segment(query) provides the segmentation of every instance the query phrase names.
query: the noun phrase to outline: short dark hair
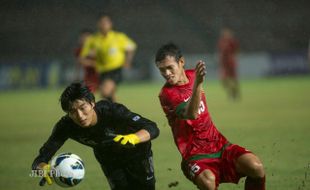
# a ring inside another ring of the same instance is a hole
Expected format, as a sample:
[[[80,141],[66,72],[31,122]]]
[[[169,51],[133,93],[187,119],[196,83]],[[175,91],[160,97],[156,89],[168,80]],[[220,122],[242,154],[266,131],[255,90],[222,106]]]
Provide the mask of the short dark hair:
[[[108,12],[102,12],[98,14],[97,17],[97,21],[101,20],[100,19],[104,17],[108,17],[111,21],[112,19],[111,13],[110,15]]]
[[[155,63],[161,62],[163,60],[168,56],[170,56],[174,57],[177,62],[178,62],[181,57],[183,57],[182,53],[179,47],[173,43],[171,42],[160,47],[157,52],[156,55]]]
[[[71,83],[63,92],[60,97],[60,101],[62,109],[62,110],[66,112],[70,111],[72,104],[75,100],[84,100],[90,103],[95,102],[95,98],[93,94],[91,92],[88,86],[83,82],[73,82],[75,83]]]

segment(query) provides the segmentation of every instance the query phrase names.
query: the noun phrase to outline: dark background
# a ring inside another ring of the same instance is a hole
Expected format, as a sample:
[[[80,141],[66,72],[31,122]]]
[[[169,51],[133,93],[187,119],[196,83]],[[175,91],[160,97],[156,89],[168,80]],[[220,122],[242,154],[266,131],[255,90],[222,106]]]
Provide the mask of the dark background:
[[[32,59],[41,59],[48,60],[52,59],[63,60],[63,64],[72,65],[74,61],[73,50],[76,45],[79,31],[84,28],[96,29],[96,19],[99,13],[104,12],[111,14],[114,24],[114,29],[125,33],[136,41],[138,45],[137,53],[134,59],[134,65],[138,68],[148,70],[149,64],[154,58],[154,54],[160,45],[169,41],[175,42],[188,54],[216,53],[216,45],[221,27],[228,26],[235,30],[235,34],[240,41],[241,53],[265,51],[270,52],[301,51],[307,50],[310,36],[310,0],[304,0],[295,1],[287,0],[253,1],[237,0],[220,0],[216,1],[198,0],[159,0],[155,1],[135,0],[72,0],[68,1],[60,0],[51,1],[33,0],[22,1],[18,0],[7,0],[0,3],[1,28],[0,33],[0,56],[1,60],[18,61]]]

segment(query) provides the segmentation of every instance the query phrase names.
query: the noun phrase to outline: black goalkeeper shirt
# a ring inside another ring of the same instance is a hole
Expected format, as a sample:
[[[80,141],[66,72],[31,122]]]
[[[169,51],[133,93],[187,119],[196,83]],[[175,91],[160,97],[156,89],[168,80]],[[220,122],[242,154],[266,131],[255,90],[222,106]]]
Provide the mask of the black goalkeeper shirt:
[[[74,121],[67,115],[61,118],[56,124],[49,138],[39,150],[39,154],[35,159],[31,167],[35,170],[39,163],[43,162],[47,163],[57,151],[65,142],[69,138],[74,140],[80,143],[93,148],[96,154],[100,155],[100,160],[101,164],[106,164],[112,162],[124,162],[148,155],[151,150],[151,141],[138,144],[133,147],[129,148],[119,143],[113,142],[113,139],[116,134],[121,134],[125,135],[137,132],[141,129],[144,129],[148,131],[152,139],[156,138],[159,134],[159,130],[156,124],[138,114],[134,113],[127,109],[124,105],[107,101],[100,101],[96,103],[95,108],[98,120],[96,125],[88,128],[83,128],[74,123]]]

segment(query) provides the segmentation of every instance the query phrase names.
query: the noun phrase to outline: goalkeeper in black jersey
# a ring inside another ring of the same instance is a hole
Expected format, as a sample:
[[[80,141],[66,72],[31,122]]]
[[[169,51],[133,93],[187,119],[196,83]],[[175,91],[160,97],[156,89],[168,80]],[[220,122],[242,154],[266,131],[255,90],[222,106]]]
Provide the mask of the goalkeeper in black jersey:
[[[60,147],[70,138],[80,143],[93,148],[94,154],[108,180],[112,190],[124,190],[128,189],[143,190],[155,190],[155,179],[152,159],[151,140],[155,138],[159,135],[159,130],[154,122],[149,120],[138,114],[132,112],[123,105],[106,101],[100,101],[96,103],[94,96],[85,84],[81,83],[73,83],[65,89],[60,98],[61,107],[67,114],[60,119],[55,125],[51,135],[41,148],[32,165],[32,170],[48,170],[50,166],[48,162]],[[49,176],[45,176],[45,180],[50,184],[52,183]]]

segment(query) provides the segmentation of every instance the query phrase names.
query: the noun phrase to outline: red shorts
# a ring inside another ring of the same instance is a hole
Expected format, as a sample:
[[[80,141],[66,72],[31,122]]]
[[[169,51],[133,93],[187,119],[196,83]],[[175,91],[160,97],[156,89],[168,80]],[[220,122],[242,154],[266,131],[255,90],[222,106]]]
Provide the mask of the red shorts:
[[[205,170],[208,169],[212,171],[216,178],[216,186],[218,186],[220,182],[221,183],[229,182],[237,184],[240,178],[245,176],[238,173],[237,172],[235,166],[235,162],[239,156],[240,156],[246,153],[250,153],[252,152],[244,148],[234,144],[230,144],[223,152],[221,158],[206,158],[198,160],[188,161],[183,160],[181,165],[184,175],[190,180],[194,182],[195,177]]]

